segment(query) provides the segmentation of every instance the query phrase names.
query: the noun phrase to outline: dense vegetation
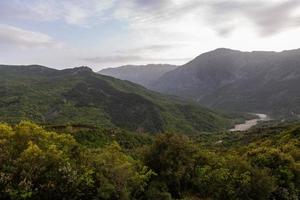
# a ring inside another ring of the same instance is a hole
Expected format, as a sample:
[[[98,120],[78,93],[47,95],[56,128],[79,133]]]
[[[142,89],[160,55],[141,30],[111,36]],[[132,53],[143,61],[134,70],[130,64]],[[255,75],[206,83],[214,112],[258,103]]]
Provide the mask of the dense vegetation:
[[[29,122],[23,122],[12,127],[6,124],[0,124],[0,199],[7,199],[165,199],[268,199],[300,199],[300,124],[292,124],[257,128],[245,133],[238,133],[230,134],[225,132],[211,135],[185,136],[178,134],[159,134],[155,136],[133,133],[117,129],[104,129],[91,126],[47,126],[43,128]]]
[[[300,196],[300,123],[264,123],[249,131],[229,133],[225,130],[234,123],[253,116],[246,114],[221,114],[217,112],[153,92],[132,83],[93,73],[90,69],[85,67],[63,70],[55,70],[40,66],[0,66],[0,121],[5,122],[0,124],[0,199],[35,199],[75,199],[140,200],[153,199],[157,200],[190,199],[254,200],[259,199],[297,200]],[[23,121],[27,118],[33,122]]]
[[[228,128],[232,125],[232,121],[229,117],[207,109],[150,91],[142,87],[132,83],[93,73],[91,69],[84,67],[62,70],[56,70],[40,66],[1,66],[0,67],[0,121],[11,123],[18,123],[19,121],[29,119],[37,123],[43,123],[60,125],[77,123],[107,127],[119,127],[131,131],[156,133],[160,132],[171,131],[186,133],[193,133],[201,131],[214,131]]]

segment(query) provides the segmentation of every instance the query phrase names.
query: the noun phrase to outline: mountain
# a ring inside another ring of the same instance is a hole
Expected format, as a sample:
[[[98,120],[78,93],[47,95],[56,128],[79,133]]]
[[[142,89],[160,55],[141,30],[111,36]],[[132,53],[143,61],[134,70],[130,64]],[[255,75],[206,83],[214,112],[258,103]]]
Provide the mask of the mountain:
[[[110,76],[123,80],[127,80],[144,86],[148,88],[159,79],[162,75],[179,67],[179,66],[174,65],[162,64],[151,64],[147,65],[128,65],[115,68],[110,68],[104,69],[99,72],[101,74]]]
[[[143,87],[127,81],[122,81],[111,77],[105,76],[95,73],[88,67],[83,67],[61,70],[57,70],[37,65],[25,66],[12,66],[0,65],[0,122],[16,123],[26,118],[38,123],[59,125],[60,124],[80,124],[95,125],[107,127],[117,127],[132,131],[157,133],[155,132],[175,131],[185,133],[195,133],[201,131],[211,131],[225,129],[232,125],[231,120],[222,115],[208,109],[178,100],[150,91]]]
[[[280,52],[267,52],[261,51],[245,52],[222,48],[200,55],[190,62],[178,68],[163,75],[154,85],[152,89],[165,93],[195,100],[203,104],[213,108],[235,111],[267,113],[277,117],[283,116],[294,117],[298,116],[300,112],[300,49]]]

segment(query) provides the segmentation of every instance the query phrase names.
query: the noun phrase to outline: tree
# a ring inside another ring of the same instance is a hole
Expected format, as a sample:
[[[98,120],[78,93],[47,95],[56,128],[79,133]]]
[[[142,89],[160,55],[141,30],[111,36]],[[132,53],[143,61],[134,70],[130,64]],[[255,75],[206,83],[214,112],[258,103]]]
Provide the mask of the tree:
[[[121,148],[116,142],[102,149],[88,149],[78,144],[71,135],[45,131],[43,128],[29,122],[22,122],[14,128],[4,124],[0,124],[0,199],[90,199],[94,198],[107,199],[134,199],[143,194],[148,181],[153,174],[146,166],[123,153]]]
[[[167,184],[170,193],[175,197],[181,197],[183,192],[186,191],[189,185],[189,181],[193,173],[195,161],[194,156],[192,156],[196,154],[197,150],[193,143],[192,143],[188,137],[182,135],[176,134],[162,134],[157,136],[155,141],[153,145],[149,148],[145,155],[145,162],[154,172],[158,174],[159,179]]]

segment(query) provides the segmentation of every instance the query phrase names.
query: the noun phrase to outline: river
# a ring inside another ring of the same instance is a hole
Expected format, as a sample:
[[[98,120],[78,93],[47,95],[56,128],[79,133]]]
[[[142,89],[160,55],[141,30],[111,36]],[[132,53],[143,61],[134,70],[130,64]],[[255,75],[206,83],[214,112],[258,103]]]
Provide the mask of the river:
[[[265,114],[256,113],[254,114],[258,116],[258,118],[249,120],[246,120],[244,123],[240,124],[236,124],[234,128],[230,129],[229,131],[233,132],[236,131],[245,131],[258,124],[259,121],[267,121],[271,119]]]

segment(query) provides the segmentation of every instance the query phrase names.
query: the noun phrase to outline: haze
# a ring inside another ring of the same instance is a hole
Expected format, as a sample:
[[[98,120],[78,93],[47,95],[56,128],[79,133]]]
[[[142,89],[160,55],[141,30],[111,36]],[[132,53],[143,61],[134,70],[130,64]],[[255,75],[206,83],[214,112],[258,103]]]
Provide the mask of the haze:
[[[133,0],[129,1],[113,0],[50,0],[46,1],[38,0],[0,0],[0,48],[1,52],[0,63],[5,64],[40,64],[60,69],[84,65],[91,66],[95,71],[107,67],[112,67],[127,64],[165,63],[181,65],[201,53],[221,47],[243,50],[243,51],[266,50],[278,51],[290,49],[299,48],[300,2],[299,0],[212,0]]]

